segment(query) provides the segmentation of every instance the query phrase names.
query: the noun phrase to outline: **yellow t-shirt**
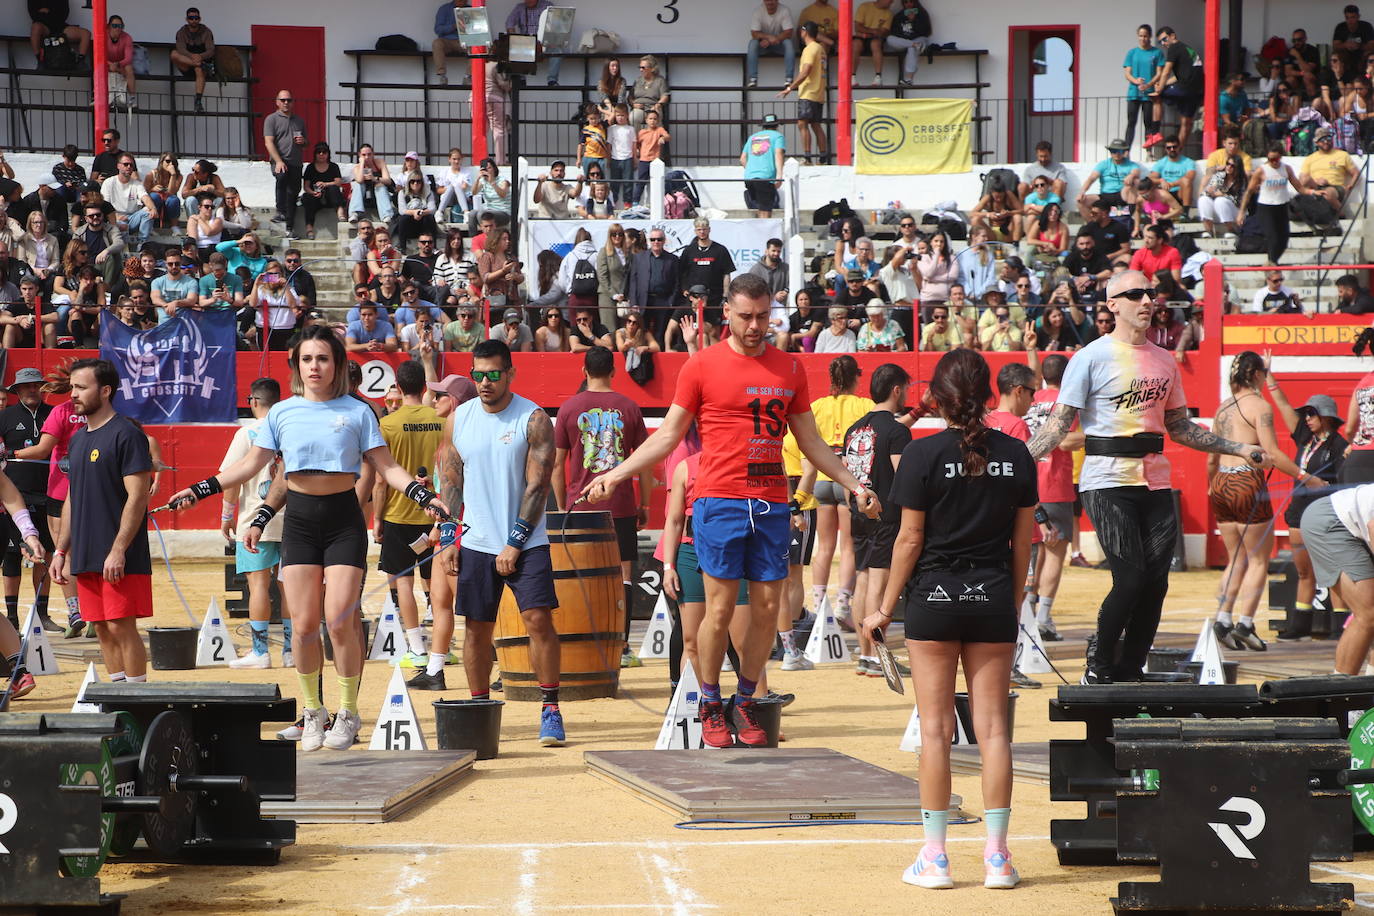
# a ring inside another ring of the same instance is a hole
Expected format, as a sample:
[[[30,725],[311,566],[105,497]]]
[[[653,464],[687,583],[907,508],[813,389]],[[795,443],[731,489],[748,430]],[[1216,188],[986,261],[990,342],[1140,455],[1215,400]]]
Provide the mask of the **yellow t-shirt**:
[[[421,405],[405,405],[380,420],[381,433],[397,463],[413,476],[421,466],[427,468],[429,478],[434,479],[434,457],[443,437],[443,422],[432,407]],[[433,520],[402,492],[393,489],[389,491],[383,521],[409,525],[425,525]]]
[[[962,334],[952,321],[947,322],[944,334],[938,332],[933,321],[927,323],[922,333],[921,349],[930,352],[944,352],[955,348],[962,344]]]
[[[1220,169],[1224,167],[1229,157],[1224,147],[1216,150],[1208,156],[1205,162],[1206,168],[1213,168]],[[1242,160],[1245,171],[1247,175],[1252,171],[1252,161],[1249,155],[1242,151],[1239,154]]]
[[[1333,148],[1330,152],[1315,151],[1304,159],[1301,169],[1301,174],[1331,185],[1343,188],[1349,177],[1356,169],[1353,159],[1343,150]]]
[[[891,9],[882,9],[872,0],[857,7],[854,18],[855,24],[870,29],[886,32],[890,30],[893,14]]]
[[[814,102],[823,102],[825,98],[824,46],[817,42],[812,42],[803,49],[798,73],[805,70],[809,65],[810,69],[797,87],[799,99]]]
[[[838,11],[834,6],[818,3],[812,3],[803,10],[798,19],[798,30],[802,24],[811,21],[815,22],[820,33],[834,37],[838,35]]]
[[[867,398],[854,395],[823,396],[812,403],[811,408],[819,432],[823,440],[834,448],[842,447],[844,434],[852,424],[874,409],[874,402]],[[817,480],[832,480],[828,476],[818,471]]]
[[[802,467],[801,463],[802,457],[794,436],[789,429],[783,440],[783,462],[786,476],[790,478],[798,478],[802,476]]]

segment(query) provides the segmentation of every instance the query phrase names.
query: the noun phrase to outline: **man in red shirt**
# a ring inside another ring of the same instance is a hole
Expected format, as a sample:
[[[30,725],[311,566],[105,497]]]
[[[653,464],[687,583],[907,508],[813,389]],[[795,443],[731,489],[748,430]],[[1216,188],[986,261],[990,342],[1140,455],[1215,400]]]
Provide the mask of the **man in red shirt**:
[[[1135,250],[1128,269],[1142,272],[1151,282],[1155,282],[1157,272],[1162,270],[1171,273],[1178,287],[1182,288],[1182,261],[1178,250],[1167,243],[1164,230],[1156,226],[1147,226],[1144,231],[1145,247]]]
[[[1023,442],[1028,442],[1032,435],[1026,423],[1023,419],[1033,402],[1033,398],[1036,393],[1034,372],[1027,366],[1016,363],[1009,363],[1002,366],[997,375],[997,386],[999,397],[998,408],[985,414],[984,423],[988,428],[995,429]],[[1012,683],[1020,687],[1033,689],[1041,687],[1041,683],[1027,676],[1014,666],[1011,675]],[[1041,523],[1033,535],[1033,550],[1045,540],[1045,525]],[[1041,512],[1037,506],[1037,516]]]
[[[1075,429],[1054,449],[1037,461],[1041,507],[1049,519],[1043,527],[1048,530],[1035,564],[1033,595],[1037,596],[1037,625],[1042,641],[1061,641],[1051,615],[1073,531],[1075,495],[1072,452],[1083,445],[1083,433]],[[1038,432],[1057,402],[1060,383],[1069,359],[1059,353],[1045,356],[1040,373],[1046,387],[1036,392],[1032,405],[1025,415],[1025,422],[1032,435]]]
[[[700,705],[704,744],[725,748],[735,743],[720,694],[719,674],[740,579],[750,582],[750,625],[741,654],[737,693],[732,701],[741,744],[760,746],[767,740],[752,707],[758,679],[772,646],[780,597],[788,575],[790,528],[788,487],[782,459],[782,440],[789,427],[802,454],[816,467],[855,495],[859,509],[872,519],[881,507],[874,492],[861,486],[819,434],[811,413],[807,381],[800,361],[768,344],[772,295],[765,279],[748,273],[732,279],[727,292],[728,338],[696,354],[680,372],[672,405],[658,430],[627,460],[589,484],[583,495],[596,502],[607,499],[618,485],[658,465],[682,439],[695,418],[702,443],[702,456],[695,488],[693,534],[706,592],[706,612],[698,638],[702,693]]]
[[[566,511],[593,480],[622,463],[648,436],[641,410],[631,399],[612,390],[611,381],[614,371],[613,353],[605,347],[594,346],[587,350],[584,359],[585,389],[560,405],[554,429],[556,452],[552,488],[560,511]],[[582,502],[579,509],[610,512],[618,544],[625,600],[624,632],[626,643],[622,653],[622,667],[637,667],[641,662],[628,648],[632,581],[637,552],[637,530],[646,523],[653,482],[652,469],[646,468],[639,476],[638,503],[633,488],[622,488],[603,503]]]

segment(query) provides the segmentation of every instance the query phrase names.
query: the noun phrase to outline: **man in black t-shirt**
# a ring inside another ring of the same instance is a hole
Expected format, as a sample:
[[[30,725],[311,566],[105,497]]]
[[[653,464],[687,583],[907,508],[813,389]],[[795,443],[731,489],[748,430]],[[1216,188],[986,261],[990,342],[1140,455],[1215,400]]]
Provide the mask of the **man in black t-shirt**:
[[[726,286],[736,268],[728,248],[710,239],[710,221],[699,217],[694,222],[695,240],[687,244],[678,255],[680,270],[678,278],[678,287],[680,291],[680,305],[687,305],[689,298],[688,290],[693,286],[699,284],[705,287],[707,292],[707,313],[706,320],[709,327],[717,327],[720,322],[720,306]]]
[[[1362,20],[1359,8],[1352,4],[1346,6],[1343,11],[1343,21],[1335,26],[1333,31],[1332,46],[1333,52],[1342,53],[1346,60],[1346,72],[1351,73],[1361,72],[1360,57],[1366,44],[1374,42],[1374,26]]]
[[[597,308],[581,307],[574,310],[574,320],[570,330],[570,344],[572,352],[583,352],[595,346],[602,346],[608,349],[614,349],[611,332],[597,320],[598,316]]]
[[[884,676],[870,636],[861,625],[866,614],[879,607],[887,581],[895,539],[900,525],[901,508],[890,499],[896,466],[904,449],[912,440],[910,428],[897,421],[896,415],[907,415],[906,398],[911,381],[908,371],[895,364],[887,362],[873,371],[870,383],[870,395],[875,404],[874,409],[851,425],[844,435],[843,461],[859,482],[879,495],[881,506],[880,517],[871,520],[851,508],[851,527],[857,576],[851,617],[860,642],[860,667],[863,673],[873,677]]]
[[[1339,278],[1336,282],[1338,301],[1335,311],[1339,313],[1350,314],[1363,314],[1374,313],[1374,297],[1360,287],[1357,277],[1353,274],[1347,274]]]
[[[61,534],[50,569],[53,580],[61,585],[75,577],[83,619],[95,627],[111,681],[146,681],[146,653],[136,620],[152,616],[151,567],[147,529],[147,510],[153,465],[146,435],[133,422],[115,413],[111,400],[120,383],[115,366],[106,360],[82,359],[70,365],[73,411],[88,423],[74,434],[70,443],[70,491],[64,506]]]
[[[1098,247],[1094,235],[1085,227],[1078,232],[1073,249],[1064,259],[1064,266],[1070,275],[1081,300],[1086,301],[1094,301],[1100,297],[1100,293],[1112,273],[1111,264]]]
[[[1093,201],[1089,209],[1089,219],[1080,230],[1080,235],[1085,232],[1093,237],[1097,248],[1109,261],[1128,264],[1131,257],[1130,240],[1130,229],[1126,224],[1112,218],[1108,207],[1101,199]]]
[[[26,368],[18,371],[8,391],[15,400],[0,413],[0,438],[6,456],[38,444],[43,424],[53,408],[43,401],[41,388],[45,380],[39,369]],[[45,550],[51,552],[53,545],[48,526],[47,505],[48,465],[42,461],[8,461],[3,470],[23,499]],[[0,529],[8,542],[3,559],[3,578],[6,613],[16,627],[22,626],[18,616],[19,593],[21,585],[21,550],[26,550],[21,534],[12,517],[7,513],[0,520]],[[57,632],[65,629],[49,619],[46,565],[35,563],[32,576],[38,616],[46,630]]]
[[[1165,64],[1158,83],[1160,89],[1155,93],[1178,111],[1180,122],[1178,136],[1186,141],[1191,136],[1195,116],[1203,95],[1203,69],[1198,55],[1191,47],[1180,41],[1172,28],[1165,26],[1159,29],[1157,35],[1160,45],[1165,48]]]

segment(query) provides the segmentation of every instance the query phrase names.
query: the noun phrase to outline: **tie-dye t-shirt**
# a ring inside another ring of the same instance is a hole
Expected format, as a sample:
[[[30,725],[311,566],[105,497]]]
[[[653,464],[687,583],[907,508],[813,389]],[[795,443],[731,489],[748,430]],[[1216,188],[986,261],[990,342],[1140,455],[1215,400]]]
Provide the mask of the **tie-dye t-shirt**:
[[[1062,382],[1057,403],[1079,408],[1082,431],[1089,437],[1126,437],[1141,433],[1165,433],[1164,411],[1187,406],[1177,366],[1170,352],[1149,343],[1135,347],[1108,335],[1099,338],[1071,357]],[[1152,454],[1139,459],[1090,455],[1084,459],[1079,482],[1079,491],[1128,486],[1145,486],[1154,491],[1171,487],[1169,463],[1162,454]]]

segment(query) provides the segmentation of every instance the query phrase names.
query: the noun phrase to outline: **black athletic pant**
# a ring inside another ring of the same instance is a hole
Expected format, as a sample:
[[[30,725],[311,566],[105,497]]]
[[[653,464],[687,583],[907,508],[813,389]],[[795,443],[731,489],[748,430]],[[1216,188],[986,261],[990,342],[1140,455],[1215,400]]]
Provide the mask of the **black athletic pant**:
[[[1263,227],[1263,232],[1266,242],[1268,255],[1272,264],[1278,265],[1289,243],[1290,233],[1290,222],[1287,204],[1276,205],[1256,204],[1256,213]]]
[[[1100,606],[1095,637],[1089,644],[1088,670],[1120,680],[1139,679],[1160,621],[1163,601],[1168,591],[1168,577],[1178,529],[1171,489],[1149,490],[1143,486],[1088,490],[1081,493],[1082,502],[1093,524],[1112,573],[1112,588]]]
[[[1126,134],[1124,138],[1126,144],[1129,148],[1133,143],[1138,115],[1144,122],[1146,136],[1160,131],[1160,122],[1153,120],[1153,111],[1154,101],[1149,99],[1127,99],[1127,121]]]
[[[275,176],[275,185],[276,207],[285,220],[285,224],[289,229],[294,223],[298,198],[301,192],[302,174],[300,165],[287,163],[285,171]]]

